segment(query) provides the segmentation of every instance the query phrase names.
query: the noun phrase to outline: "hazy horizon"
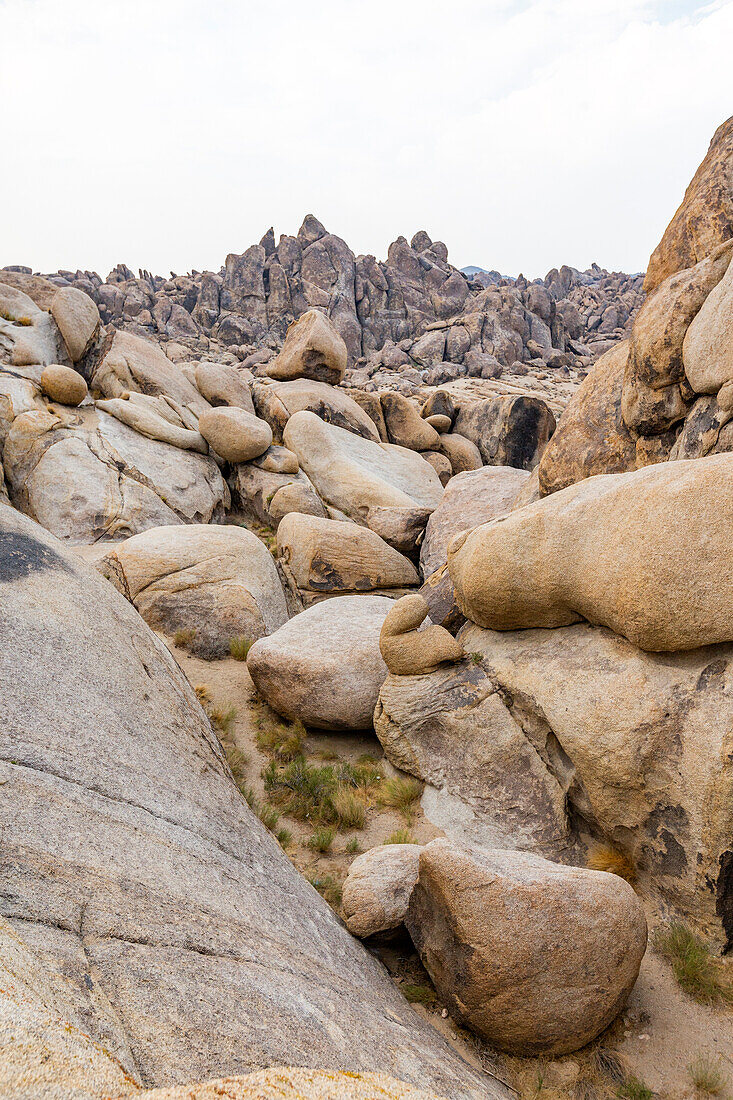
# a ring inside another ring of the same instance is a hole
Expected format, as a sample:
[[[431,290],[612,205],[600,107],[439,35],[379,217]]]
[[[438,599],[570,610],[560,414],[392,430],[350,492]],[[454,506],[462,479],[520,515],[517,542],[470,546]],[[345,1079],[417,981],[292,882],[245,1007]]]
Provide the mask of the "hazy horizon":
[[[194,0],[64,0],[0,0],[0,37],[12,45],[0,65],[0,89],[10,109],[3,119],[5,166],[0,185],[4,221],[0,265],[24,264],[38,271],[90,269],[104,277],[117,262],[163,274],[220,268],[229,252],[242,252],[273,225],[276,236],[296,233],[306,213],[312,213],[354,250],[384,259],[390,241],[423,229],[447,245],[451,263],[535,278],[564,263],[584,270],[594,262],[610,270],[642,271],[720,123],[732,112],[733,79],[728,56],[733,33],[733,0],[491,0],[458,0],[448,12],[441,3],[374,0],[369,8],[328,0],[309,10],[291,0],[270,4],[212,0],[204,12]]]

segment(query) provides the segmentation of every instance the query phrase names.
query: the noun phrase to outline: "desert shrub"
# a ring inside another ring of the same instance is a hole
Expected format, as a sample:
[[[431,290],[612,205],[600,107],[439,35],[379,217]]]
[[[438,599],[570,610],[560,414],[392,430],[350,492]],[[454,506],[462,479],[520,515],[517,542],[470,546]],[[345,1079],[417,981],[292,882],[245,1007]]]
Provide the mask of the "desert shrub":
[[[418,842],[407,829],[400,829],[395,831],[383,841],[383,845],[394,844],[417,844]]]
[[[235,781],[241,790],[246,782],[249,763],[249,758],[231,742],[227,741],[222,743],[229,766]]]
[[[259,817],[262,822],[269,831],[274,832],[280,816],[276,809],[267,803],[262,803],[257,811]]]
[[[720,963],[713,955],[708,945],[680,922],[672,922],[657,932],[654,942],[659,953],[670,963],[678,984],[693,999],[704,1004],[733,1004],[733,988]]]
[[[688,1072],[693,1085],[698,1094],[717,1097],[722,1095],[726,1090],[728,1079],[719,1058],[707,1053],[700,1053],[688,1067]]]
[[[335,834],[335,830],[331,827],[322,827],[311,835],[306,844],[311,850],[323,853],[327,852],[331,848]]]
[[[291,846],[293,839],[292,833],[286,828],[279,828],[275,835],[282,848],[286,849]]]
[[[278,722],[269,722],[261,718],[258,724],[259,727],[255,735],[255,743],[260,751],[279,761],[288,762],[302,755],[305,736],[305,730],[301,723],[297,722],[288,725]]]
[[[392,777],[382,783],[379,794],[379,800],[382,805],[396,810],[401,813],[409,824],[414,814],[415,804],[422,795],[422,784],[414,778],[408,777]]]
[[[175,645],[180,648],[188,648],[192,644],[196,637],[197,632],[195,628],[183,628],[175,631],[173,638]]]
[[[346,853],[353,855],[359,854],[362,850],[358,837],[352,837],[345,846]]]
[[[332,805],[337,818],[339,827],[347,829],[363,829],[366,821],[366,808],[363,797],[350,789],[340,789],[331,797]]]
[[[483,655],[479,652],[471,652],[469,657],[471,664],[476,665],[480,665],[483,659]]]
[[[239,661],[245,661],[254,640],[244,636],[237,636],[230,639],[229,648],[231,657]]]
[[[335,813],[331,799],[337,788],[337,782],[333,767],[328,765],[318,766],[310,764],[302,757],[298,757],[283,767],[279,767],[273,760],[263,773],[265,788],[273,801],[286,813],[299,820],[308,820],[318,824],[330,824],[335,820]]]
[[[200,684],[195,686],[195,693],[200,703],[204,706],[208,705],[211,701],[211,695],[210,690],[206,684]]]
[[[636,879],[636,869],[630,858],[611,844],[598,842],[589,848],[586,865],[590,869],[608,872],[623,878],[632,885]]]

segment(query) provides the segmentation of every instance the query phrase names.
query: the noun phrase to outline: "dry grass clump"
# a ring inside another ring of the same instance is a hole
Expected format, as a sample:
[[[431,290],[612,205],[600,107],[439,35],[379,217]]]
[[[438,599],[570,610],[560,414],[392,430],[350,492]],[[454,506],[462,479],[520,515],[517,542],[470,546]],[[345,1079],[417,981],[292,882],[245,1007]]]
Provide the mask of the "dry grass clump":
[[[725,1093],[729,1080],[719,1057],[714,1056],[706,1051],[698,1055],[687,1067],[690,1078],[697,1094],[707,1096],[720,1097]]]
[[[418,842],[407,829],[400,829],[395,831],[382,842],[383,845],[396,844],[418,844]]]
[[[213,726],[218,729],[223,737],[227,737],[231,734],[231,730],[237,716],[237,709],[233,706],[226,708],[218,706],[209,711],[209,717]]]
[[[244,636],[235,636],[230,639],[229,645],[229,649],[231,657],[239,661],[245,661],[250,649],[253,644],[253,640]]]
[[[195,693],[199,701],[203,707],[207,707],[211,703],[212,699],[210,690],[206,684],[200,684],[195,687]]]
[[[0,310],[0,318],[15,325],[23,327],[29,327],[33,325],[32,319],[26,316],[15,317],[10,313],[4,310]]]
[[[403,816],[408,824],[412,821],[415,810],[415,803],[420,799],[422,792],[422,784],[416,779],[409,777],[393,777],[386,780],[381,786],[379,794],[379,802],[383,806],[395,809]]]
[[[653,1100],[654,1094],[644,1081],[632,1074],[628,1076],[618,1090],[617,1096],[623,1100]]]
[[[277,721],[269,723],[260,718],[255,736],[256,747],[263,753],[280,762],[290,762],[303,755],[304,742],[306,734],[301,722],[286,724]]]
[[[676,979],[682,990],[699,1003],[710,1005],[733,1005],[733,986],[720,961],[715,958],[706,943],[680,922],[673,922],[658,931],[654,939],[655,948],[671,965]]]
[[[349,829],[363,829],[366,822],[366,807],[363,797],[350,789],[339,789],[332,797],[332,804],[340,828]]]
[[[195,640],[197,632],[195,628],[182,628],[175,631],[173,638],[175,645],[180,648],[188,648]]]
[[[331,827],[323,827],[315,832],[307,841],[307,846],[312,850],[321,853],[325,853],[331,849],[335,835],[335,830]]]
[[[345,851],[347,854],[354,855],[359,854],[362,850],[358,837],[352,837],[345,846]]]
[[[590,846],[586,862],[586,866],[590,869],[611,873],[623,878],[632,885],[636,880],[636,869],[630,858],[611,844],[598,842]]]

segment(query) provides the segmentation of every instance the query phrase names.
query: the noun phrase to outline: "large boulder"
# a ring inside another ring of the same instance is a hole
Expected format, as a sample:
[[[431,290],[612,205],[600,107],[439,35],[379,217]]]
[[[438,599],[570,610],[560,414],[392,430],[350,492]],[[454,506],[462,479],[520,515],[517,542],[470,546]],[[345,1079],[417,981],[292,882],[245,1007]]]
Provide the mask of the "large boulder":
[[[416,844],[387,844],[375,847],[356,858],[351,864],[343,887],[342,908],[347,927],[357,937],[366,938],[374,934],[397,929],[403,924],[413,888],[418,878],[420,847]]]
[[[714,455],[694,462],[672,461],[624,474],[595,476],[456,538],[449,549],[449,569],[459,607],[470,621],[497,630],[564,626],[582,619],[607,626],[648,651],[677,651],[733,639],[733,574],[730,568],[730,533],[733,523],[733,455]]]
[[[504,466],[487,466],[477,470],[458,474],[452,478],[445,489],[439,505],[429,518],[420,552],[420,565],[423,576],[427,577],[447,561],[447,548],[454,535],[461,531],[487,522],[509,511],[516,497],[530,475],[526,471]]]
[[[439,432],[421,417],[415,405],[405,396],[396,392],[386,392],[381,395],[381,405],[388,436],[391,443],[419,451],[426,451],[436,449],[439,443]],[[450,420],[446,426],[450,430]]]
[[[467,1065],[407,1004],[384,971],[349,934],[260,823],[233,782],[222,751],[192,689],[165,646],[112,586],[31,521],[7,506],[0,507],[0,532],[5,631],[0,663],[5,705],[0,736],[0,825],[3,841],[0,912],[66,991],[67,1021],[105,1049],[141,1086],[168,1086],[279,1065],[386,1072],[456,1100],[508,1095],[501,1085]]]
[[[454,1015],[493,1045],[516,1055],[563,1054],[576,1050],[596,1038],[620,1013],[637,978],[648,938],[643,909],[632,887],[617,875],[555,864],[532,854],[486,849],[465,849],[443,839],[432,842],[420,851],[419,873],[406,916],[406,926],[442,1000]]]
[[[287,418],[300,411],[306,410],[316,414],[324,421],[379,443],[380,438],[377,426],[365,410],[351,397],[342,390],[326,383],[307,379],[299,379],[291,381],[276,383],[269,387],[284,408]]]
[[[200,433],[218,455],[226,461],[235,464],[245,462],[259,457],[271,446],[273,438],[269,424],[238,406],[224,406],[208,410],[200,416],[198,424]]]
[[[292,512],[279,523],[277,534],[278,557],[286,574],[297,589],[305,592],[324,593],[366,592],[377,589],[400,588],[419,584],[419,576],[411,562],[372,531],[354,523],[309,516]]]
[[[153,528],[115,545],[99,564],[100,571],[109,577],[132,602],[150,626],[171,635],[180,629],[194,630],[190,652],[207,660],[228,656],[232,637],[243,636],[253,640],[271,633],[287,621],[287,607],[276,567],[270,553],[256,535],[242,528],[229,525],[180,525]]]
[[[74,407],[78,406],[87,396],[87,383],[81,374],[72,368],[58,364],[51,364],[42,371],[40,381],[41,387],[44,393],[50,400]]]
[[[530,470],[536,466],[555,429],[555,417],[547,404],[539,398],[524,396],[498,396],[477,400],[462,396],[453,426],[455,432],[466,437],[476,445],[485,464],[507,466]]]
[[[733,186],[731,182],[731,163],[733,159],[733,118],[729,118],[716,130],[707,153],[686,191],[683,201],[667,227],[661,241],[652,254],[648,265],[643,288],[649,294],[662,282],[677,271],[691,267],[710,254],[717,246],[733,237]]]
[[[69,357],[73,363],[79,362],[84,356],[99,332],[100,318],[97,306],[89,296],[79,289],[72,287],[61,287],[54,296],[51,306],[51,313],[65,342]]]
[[[346,344],[328,317],[320,311],[311,309],[306,311],[289,326],[282,349],[274,361],[267,366],[267,375],[280,380],[307,378],[335,385],[341,381],[346,369],[348,353]]]
[[[224,364],[204,361],[197,364],[194,371],[194,378],[199,392],[213,407],[226,406],[239,407],[254,415],[255,410],[247,380],[252,378],[248,371],[239,371],[235,367]]]
[[[528,849],[565,860],[584,861],[586,839],[617,848],[645,898],[668,917],[670,911],[719,942],[733,941],[733,703],[729,687],[733,673],[733,645],[722,645],[680,654],[649,655],[605,629],[581,624],[560,629],[496,633],[469,624],[457,636],[473,660],[426,676],[387,677],[375,713],[375,729],[392,763],[427,783],[421,804],[431,820],[455,839],[497,847]]]
[[[259,693],[274,710],[288,718],[317,728],[338,730],[371,728],[375,704],[387,671],[379,649],[379,637],[383,622],[394,603],[390,598],[374,595],[334,597],[298,614],[273,634],[256,642],[250,650],[247,659],[248,670]]]
[[[733,262],[729,262],[725,273],[709,293],[697,314],[687,329],[682,350],[684,362],[684,373],[693,390],[699,394],[715,394],[724,386],[729,396],[727,406],[733,405],[732,385],[733,381]],[[727,258],[731,257],[731,249],[727,245]]]
[[[285,515],[294,512],[326,518],[326,509],[307,476],[298,467],[293,473],[268,469],[264,461],[267,451],[261,458],[248,463],[241,463],[236,466],[230,479],[234,499],[245,516],[258,522],[276,529]],[[287,454],[292,454],[283,448],[279,449]],[[296,468],[299,462],[294,455]]]
[[[538,467],[540,489],[543,495],[550,494],[596,474],[624,472],[636,468],[636,440],[624,421],[620,411],[626,370],[629,354],[629,341],[622,341],[599,358],[561,415],[555,432],[542,456]]]
[[[465,657],[463,649],[453,636],[441,625],[426,622],[429,610],[429,605],[420,593],[411,593],[396,601],[383,623],[380,635],[380,651],[387,667],[392,674],[411,676],[431,672],[444,663],[452,663]]]
[[[370,528],[401,552],[413,550],[429,515],[439,503],[443,489],[437,474],[416,452],[388,444],[379,444],[324,422],[312,413],[303,410],[290,418],[284,432],[284,444],[298,456],[300,464],[324,502],[355,521]]]

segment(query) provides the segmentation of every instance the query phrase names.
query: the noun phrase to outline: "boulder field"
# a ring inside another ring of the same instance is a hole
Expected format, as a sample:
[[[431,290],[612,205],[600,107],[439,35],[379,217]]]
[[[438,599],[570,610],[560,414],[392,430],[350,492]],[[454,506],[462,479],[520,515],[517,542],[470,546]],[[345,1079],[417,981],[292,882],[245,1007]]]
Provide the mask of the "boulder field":
[[[0,749],[0,1093],[36,1100],[243,1097],[470,1100],[514,1095],[495,1069],[517,1058],[586,1058],[633,993],[651,928],[682,923],[718,974],[717,954],[733,947],[733,190],[732,120],[722,125],[643,277],[562,268],[535,282],[452,269],[445,246],[422,232],[393,242],[386,263],[354,254],[310,215],[296,237],[268,235],[216,272],[164,279],[118,267],[105,282],[87,271],[36,277],[24,268],[0,269],[0,563],[3,706]],[[374,954],[403,951],[431,988],[416,1012]],[[440,1034],[448,1014],[475,1037],[460,1047]],[[314,870],[338,873],[330,893]],[[271,825],[279,809],[293,830]]]

